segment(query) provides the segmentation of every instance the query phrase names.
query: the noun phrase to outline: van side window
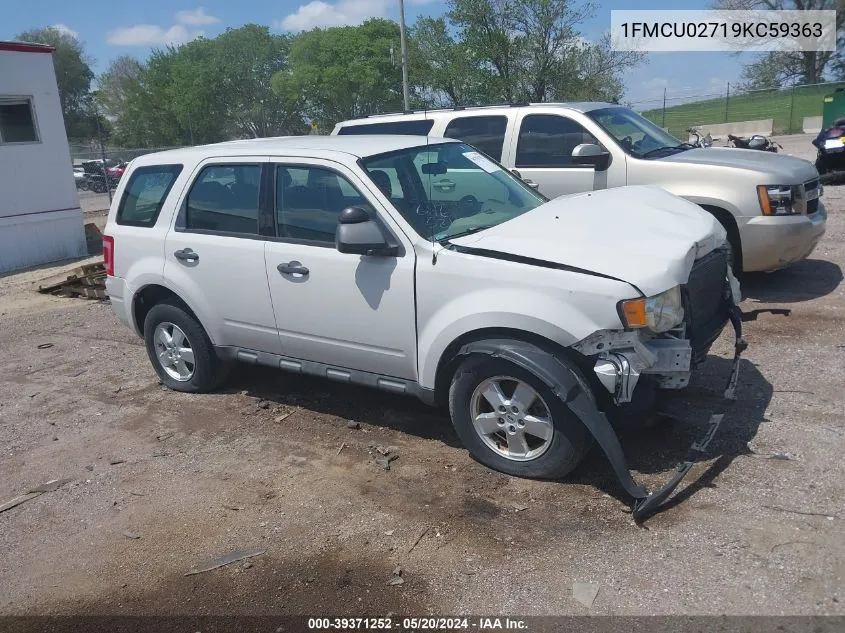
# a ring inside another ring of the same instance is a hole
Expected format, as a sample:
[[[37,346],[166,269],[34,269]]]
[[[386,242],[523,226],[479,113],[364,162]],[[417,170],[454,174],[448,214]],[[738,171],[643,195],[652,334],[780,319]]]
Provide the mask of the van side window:
[[[465,142],[473,146],[495,160],[500,162],[507,124],[507,117],[501,116],[473,116],[453,119],[446,128],[444,136]]]
[[[574,165],[572,158],[572,151],[577,145],[585,143],[599,144],[595,137],[578,123],[562,115],[526,115],[521,124],[515,162],[516,168],[545,167],[566,167]]]
[[[117,211],[116,224],[149,228],[155,225],[164,202],[172,186],[182,169],[183,165],[158,165],[152,166],[138,167],[133,171],[125,188]]]
[[[327,168],[304,166],[281,166],[277,167],[276,184],[276,209],[279,237],[316,242],[334,245],[336,228],[341,211],[350,206],[367,204],[365,200],[353,185],[341,175]]]
[[[345,126],[338,131],[338,135],[370,135],[383,134],[406,135],[412,135],[427,136],[433,125],[433,120],[415,120],[409,121],[384,122],[367,124],[361,124]]]
[[[261,177],[261,165],[214,164],[204,167],[192,186],[187,198],[185,213],[185,231],[195,230],[246,235],[258,235],[259,193]]]

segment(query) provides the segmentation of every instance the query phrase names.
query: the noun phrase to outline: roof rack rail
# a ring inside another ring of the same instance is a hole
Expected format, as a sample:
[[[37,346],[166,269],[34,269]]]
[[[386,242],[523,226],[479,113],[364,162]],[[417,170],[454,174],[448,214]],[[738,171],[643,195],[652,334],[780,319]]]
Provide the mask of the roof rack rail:
[[[416,114],[432,112],[453,111],[460,111],[468,109],[495,107],[524,107],[530,105],[529,102],[504,102],[502,103],[496,103],[472,105],[458,105],[454,106],[411,110],[383,113],[365,115],[364,118],[384,116],[394,116],[412,114]]]

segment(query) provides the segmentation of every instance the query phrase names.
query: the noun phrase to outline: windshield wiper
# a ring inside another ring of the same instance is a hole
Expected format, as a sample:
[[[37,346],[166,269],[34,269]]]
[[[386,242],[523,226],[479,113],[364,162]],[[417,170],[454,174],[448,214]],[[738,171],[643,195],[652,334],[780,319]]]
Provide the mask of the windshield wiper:
[[[640,158],[645,158],[655,153],[668,150],[682,150],[695,148],[696,146],[692,144],[688,143],[682,143],[675,146],[664,146],[652,149],[640,155]]]
[[[449,240],[469,235],[491,227],[496,225],[481,225],[453,234],[444,237],[437,240],[439,243],[448,242]]]

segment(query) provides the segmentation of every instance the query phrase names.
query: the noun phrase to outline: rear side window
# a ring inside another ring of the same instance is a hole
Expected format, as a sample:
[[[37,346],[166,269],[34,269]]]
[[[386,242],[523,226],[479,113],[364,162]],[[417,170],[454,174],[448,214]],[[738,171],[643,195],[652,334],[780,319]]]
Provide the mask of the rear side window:
[[[502,153],[507,122],[507,118],[503,116],[475,116],[457,118],[451,121],[444,132],[444,136],[465,142],[473,146],[495,160],[500,162]]]
[[[207,166],[202,170],[192,186],[186,201],[184,229],[189,231],[194,230],[243,235],[258,235],[259,197],[262,167],[258,165],[215,164]]]
[[[578,123],[566,117],[555,115],[529,115],[523,119],[519,135],[515,164],[516,167],[582,167],[573,163],[572,152],[577,145],[586,143],[599,144],[594,136]]]
[[[141,166],[133,171],[125,189],[118,208],[116,220],[117,224],[149,228],[155,225],[163,204],[183,166],[178,165]]]
[[[433,126],[433,120],[414,120],[412,121],[402,121],[379,123],[351,125],[343,127],[338,131],[338,135],[376,135],[383,134],[406,135],[414,135],[425,136],[429,133]]]

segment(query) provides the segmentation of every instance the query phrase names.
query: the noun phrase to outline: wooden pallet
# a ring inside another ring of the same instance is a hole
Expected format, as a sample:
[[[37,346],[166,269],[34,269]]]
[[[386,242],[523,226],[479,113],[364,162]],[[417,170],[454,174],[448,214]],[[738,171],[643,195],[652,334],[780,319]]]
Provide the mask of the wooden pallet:
[[[76,269],[62,281],[44,286],[39,286],[38,292],[57,296],[76,297],[91,299],[103,299],[107,298],[105,287],[106,274],[103,261],[93,264],[83,265]]]

